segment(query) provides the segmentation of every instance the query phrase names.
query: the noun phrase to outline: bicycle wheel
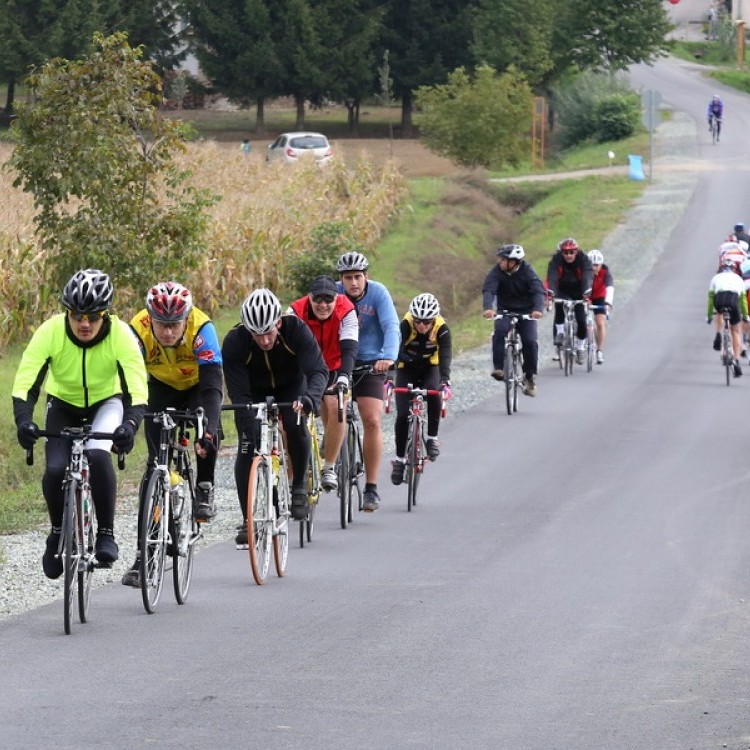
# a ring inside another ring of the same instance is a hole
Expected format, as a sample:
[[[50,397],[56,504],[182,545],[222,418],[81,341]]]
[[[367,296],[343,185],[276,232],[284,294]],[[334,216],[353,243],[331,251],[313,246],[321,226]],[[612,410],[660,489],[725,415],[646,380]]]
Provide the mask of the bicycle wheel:
[[[593,324],[590,323],[587,328],[587,353],[586,351],[587,360],[586,358],[587,372],[591,372],[593,368],[594,357],[596,345],[595,342],[595,337]]]
[[[266,579],[270,563],[272,528],[273,523],[271,494],[268,482],[268,468],[267,459],[257,455],[253,460],[249,476],[247,496],[247,519],[250,563],[254,580],[259,585],[263,585]]]
[[[350,477],[349,482],[351,493],[357,495],[357,503],[358,511],[362,512],[364,508],[363,489],[359,482],[364,473],[364,464],[362,448],[361,437],[358,426],[352,425],[349,431],[347,442],[349,454],[349,465]],[[353,521],[353,503],[350,498],[349,522]]]
[[[94,551],[94,534],[92,512],[93,506],[89,486],[77,493],[80,504],[77,508],[78,523],[76,524],[79,543],[78,549],[82,550],[78,565],[78,600],[79,618],[81,623],[87,622],[94,567],[93,563]]]
[[[572,327],[569,322],[566,325],[563,349],[564,367],[564,372],[566,377],[572,374],[575,354],[574,349],[574,340]]]
[[[506,339],[504,354],[504,373],[505,395],[506,407],[508,415],[512,415],[514,410],[513,407],[513,399],[514,381],[515,373],[512,352],[512,344]]]
[[[518,408],[519,392],[521,388],[523,377],[521,352],[514,347],[512,360],[513,364],[513,383],[512,404],[513,412],[517,412]]]
[[[417,493],[422,467],[422,445],[421,424],[418,418],[410,418],[409,438],[406,451],[407,461],[407,484],[408,488],[407,497],[407,509],[410,513],[412,509],[417,503]]]
[[[166,550],[168,520],[165,505],[166,495],[169,491],[169,482],[161,471],[153,470],[149,478],[143,501],[140,537],[140,581],[143,605],[147,613],[152,614],[155,610],[162,591]]]
[[[340,450],[336,465],[338,485],[338,489],[337,493],[339,498],[340,524],[342,529],[346,529],[350,521],[351,507],[351,500],[352,490],[349,475],[349,458],[346,444],[344,444]]]
[[[731,382],[731,378],[733,366],[733,358],[730,335],[726,328],[725,328],[722,335],[722,357],[725,370],[726,380],[726,385],[729,386]]]
[[[182,500],[178,505],[173,501],[178,493],[172,493],[173,503],[170,524],[170,531],[172,559],[172,575],[175,598],[178,604],[184,604],[188,597],[192,576],[194,557],[194,541],[198,535],[198,525],[193,516],[194,498],[193,483],[183,477],[182,484],[188,491],[182,494]]]
[[[273,528],[273,546],[274,560],[277,576],[284,576],[288,559],[289,543],[289,515],[290,493],[286,471],[286,467],[283,462],[280,467],[277,484],[273,489],[276,500],[276,518]]]
[[[70,634],[72,617],[78,558],[75,542],[76,526],[76,496],[78,484],[76,480],[71,480],[66,490],[62,530],[61,534],[64,577],[64,628],[66,634]]]

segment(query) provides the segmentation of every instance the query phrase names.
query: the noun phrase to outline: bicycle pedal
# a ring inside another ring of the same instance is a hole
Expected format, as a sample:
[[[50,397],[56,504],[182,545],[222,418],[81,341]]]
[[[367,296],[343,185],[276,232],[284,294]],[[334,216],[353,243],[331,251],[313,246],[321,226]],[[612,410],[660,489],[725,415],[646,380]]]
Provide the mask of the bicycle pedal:
[[[97,560],[94,564],[93,562],[93,568],[98,569],[110,569],[113,567],[113,563],[109,562],[101,562]]]

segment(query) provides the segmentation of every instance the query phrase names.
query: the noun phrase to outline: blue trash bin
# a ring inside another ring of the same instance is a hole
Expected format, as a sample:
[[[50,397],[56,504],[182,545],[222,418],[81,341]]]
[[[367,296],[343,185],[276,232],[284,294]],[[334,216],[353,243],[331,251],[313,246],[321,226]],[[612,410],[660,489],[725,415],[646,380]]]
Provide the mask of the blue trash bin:
[[[629,178],[632,180],[645,180],[645,177],[643,169],[642,157],[639,155],[628,155],[629,167]]]

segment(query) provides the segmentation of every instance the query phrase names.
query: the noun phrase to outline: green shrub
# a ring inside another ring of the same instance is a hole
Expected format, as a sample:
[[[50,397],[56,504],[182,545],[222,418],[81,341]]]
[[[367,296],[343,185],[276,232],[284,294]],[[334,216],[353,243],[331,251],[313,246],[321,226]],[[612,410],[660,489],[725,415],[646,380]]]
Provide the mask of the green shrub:
[[[559,127],[557,137],[562,148],[567,148],[589,140],[601,142],[626,137],[632,134],[638,126],[640,103],[638,96],[633,92],[624,76],[606,73],[584,72],[564,82],[553,90],[552,103]]]

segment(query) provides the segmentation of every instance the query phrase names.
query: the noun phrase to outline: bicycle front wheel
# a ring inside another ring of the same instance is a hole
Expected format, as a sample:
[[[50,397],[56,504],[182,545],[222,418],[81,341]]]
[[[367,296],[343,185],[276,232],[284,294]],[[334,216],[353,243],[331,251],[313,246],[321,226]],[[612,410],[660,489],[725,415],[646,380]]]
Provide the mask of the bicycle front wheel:
[[[409,437],[407,448],[407,484],[408,488],[407,497],[407,511],[411,512],[412,508],[417,505],[417,493],[422,467],[422,444],[421,425],[418,419],[414,417],[411,421]]]
[[[152,614],[155,610],[161,594],[163,584],[168,524],[167,511],[165,504],[170,485],[163,472],[155,469],[149,477],[143,501],[140,538],[140,581],[143,605],[147,613]]]
[[[596,346],[595,341],[595,337],[593,324],[590,324],[587,331],[587,372],[591,372],[593,368],[594,356]]]
[[[92,516],[93,506],[90,491],[87,486],[86,489],[81,488],[77,495],[80,503],[76,508],[77,522],[76,526],[79,543],[78,549],[82,550],[78,564],[78,600],[79,618],[82,624],[87,621],[93,576],[94,540],[93,520]]]
[[[193,492],[193,483],[183,478],[183,487],[188,491],[184,493],[180,507],[173,507],[170,522],[170,535],[172,543],[172,573],[175,598],[178,604],[184,604],[188,597],[192,576],[194,556],[194,542],[198,535],[198,526],[193,516],[194,499]]]
[[[62,548],[64,579],[64,628],[66,634],[70,634],[72,618],[74,597],[78,564],[78,553],[76,547],[76,528],[77,524],[76,501],[76,495],[78,488],[77,480],[71,480],[66,490],[65,499],[62,532]]]
[[[273,525],[271,490],[268,483],[268,468],[267,459],[257,455],[253,460],[249,476],[247,498],[247,515],[249,550],[250,561],[253,577],[257,585],[261,585],[265,583],[270,563],[272,529]]]
[[[273,527],[273,546],[274,560],[277,576],[281,577],[285,575],[285,571],[288,559],[289,545],[289,514],[290,494],[285,464],[281,462],[273,491],[276,510],[276,517]]]
[[[348,452],[345,443],[340,451],[336,466],[337,473],[340,519],[340,524],[342,529],[346,529],[350,521],[351,507],[351,500],[352,490],[349,475],[349,467]]]
[[[511,345],[506,342],[504,354],[504,373],[505,395],[506,407],[508,415],[512,415],[514,410],[513,407],[513,396],[515,372]]]

